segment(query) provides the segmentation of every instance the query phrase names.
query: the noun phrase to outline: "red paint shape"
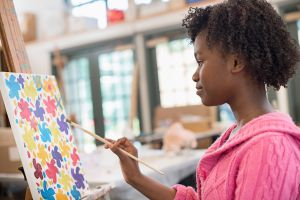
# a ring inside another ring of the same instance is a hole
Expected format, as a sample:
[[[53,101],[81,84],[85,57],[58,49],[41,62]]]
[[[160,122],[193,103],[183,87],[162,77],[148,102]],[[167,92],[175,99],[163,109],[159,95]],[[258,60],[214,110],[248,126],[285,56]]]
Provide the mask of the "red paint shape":
[[[18,102],[18,106],[21,110],[20,114],[22,119],[26,119],[24,120],[30,121],[31,112],[29,108],[29,104],[27,102],[22,99],[21,99],[19,103]]]
[[[48,177],[48,178],[52,179],[54,184],[56,184],[57,180],[57,176],[56,176],[58,172],[58,168],[55,165],[55,161],[53,158],[50,163],[47,163],[48,169],[47,168],[46,173]]]
[[[73,148],[73,153],[71,153],[72,165],[75,166],[76,166],[77,163],[79,159],[79,155],[77,153],[75,148]]]
[[[53,117],[57,116],[56,115],[56,104],[55,99],[52,99],[48,96],[46,100],[43,101],[46,106],[46,111],[51,114],[52,114]]]

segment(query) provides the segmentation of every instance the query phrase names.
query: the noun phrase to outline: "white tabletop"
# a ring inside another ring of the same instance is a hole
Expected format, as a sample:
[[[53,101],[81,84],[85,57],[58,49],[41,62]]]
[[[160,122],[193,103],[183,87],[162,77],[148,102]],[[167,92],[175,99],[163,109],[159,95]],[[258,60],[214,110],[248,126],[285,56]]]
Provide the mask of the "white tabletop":
[[[120,167],[118,158],[109,150],[100,147],[98,150],[90,154],[81,154],[81,159],[85,172],[85,176],[90,186],[94,187],[104,183],[108,183],[112,184],[114,188],[110,192],[110,196],[112,200],[122,199],[123,200],[131,200],[133,199],[138,200],[147,199],[134,189],[124,181]],[[139,157],[156,168],[159,169],[166,174],[162,175],[145,166],[140,163],[141,170],[144,174],[153,178],[165,185],[170,186],[174,185],[184,178],[194,173],[200,159],[206,150],[184,150],[176,155],[164,152],[163,150],[156,150],[145,148],[139,149]]]

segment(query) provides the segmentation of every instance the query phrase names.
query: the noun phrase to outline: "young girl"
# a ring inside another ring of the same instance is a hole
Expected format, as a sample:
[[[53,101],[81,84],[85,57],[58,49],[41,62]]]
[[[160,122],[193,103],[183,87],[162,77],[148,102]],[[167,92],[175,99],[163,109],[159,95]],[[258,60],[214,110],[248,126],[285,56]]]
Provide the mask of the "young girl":
[[[268,101],[266,94],[266,86],[272,86],[276,89],[287,85],[288,80],[295,72],[297,63],[300,59],[298,47],[287,31],[283,21],[270,4],[263,0],[229,0],[220,4],[203,8],[191,8],[183,21],[183,26],[187,28],[188,34],[194,46],[194,53],[198,66],[192,78],[196,85],[197,94],[201,99],[204,105],[215,106],[229,103],[237,122],[232,126],[209,148],[197,166],[197,192],[190,187],[176,185],[171,188],[165,186],[145,176],[139,171],[138,163],[120,152],[117,147],[121,148],[137,156],[137,151],[131,143],[125,138],[113,142],[113,146],[107,146],[119,157],[124,177],[127,183],[131,185],[150,199],[157,200],[175,199],[180,200],[213,199],[217,200],[226,199],[256,200],[261,199],[281,200],[286,199],[293,200],[300,199],[300,129],[296,127],[290,117],[274,110]]]

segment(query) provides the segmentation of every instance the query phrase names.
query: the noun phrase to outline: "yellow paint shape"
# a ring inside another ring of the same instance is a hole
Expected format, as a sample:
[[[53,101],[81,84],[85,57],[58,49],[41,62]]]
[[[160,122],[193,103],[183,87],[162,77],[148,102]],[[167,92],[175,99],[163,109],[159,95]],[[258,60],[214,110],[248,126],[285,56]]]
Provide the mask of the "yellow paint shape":
[[[48,152],[46,151],[44,145],[40,144],[38,146],[38,151],[37,155],[38,157],[41,161],[42,166],[45,166],[46,162],[49,158]]]
[[[56,93],[56,89],[55,88],[52,80],[50,79],[46,80],[44,82],[43,88],[46,92],[51,94],[52,96]]]
[[[27,126],[25,126],[25,134],[23,135],[23,139],[27,147],[27,148],[30,152],[31,154],[36,148],[36,144],[34,140],[34,130],[30,128]]]
[[[72,179],[69,174],[65,173],[65,169],[62,173],[61,171],[61,178],[59,178],[59,182],[60,182],[62,187],[64,191],[69,191],[71,189],[72,185]]]
[[[70,147],[68,143],[65,141],[63,141],[59,143],[61,151],[62,158],[63,157],[67,157],[70,151]]]
[[[28,97],[30,97],[34,102],[36,99],[38,94],[33,81],[29,81],[31,82],[26,82],[24,88],[25,96]]]
[[[57,194],[56,192],[56,199],[61,200],[68,200],[68,196],[67,196],[64,194],[63,194],[61,190],[58,190]]]
[[[54,121],[52,121],[49,128],[52,134],[54,141],[54,143],[58,143],[59,141],[60,136],[61,138],[61,134],[59,130],[58,131],[57,123]]]

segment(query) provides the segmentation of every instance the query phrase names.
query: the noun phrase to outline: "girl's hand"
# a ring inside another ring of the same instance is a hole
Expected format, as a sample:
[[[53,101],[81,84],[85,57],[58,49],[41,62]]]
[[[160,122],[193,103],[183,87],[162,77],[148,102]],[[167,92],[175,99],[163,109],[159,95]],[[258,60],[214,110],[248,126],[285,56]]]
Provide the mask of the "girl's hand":
[[[176,190],[168,187],[142,174],[141,173],[137,162],[126,155],[118,148],[120,148],[137,157],[138,153],[137,150],[130,141],[126,138],[122,138],[116,141],[108,139],[105,139],[113,144],[109,145],[105,145],[105,148],[109,148],[119,157],[122,171],[125,181],[143,194],[150,199],[155,200],[162,200],[160,199],[169,200],[174,199],[176,194]]]
[[[112,145],[105,144],[104,148],[108,149],[108,148],[119,157],[120,162],[123,175],[124,178],[126,182],[130,184],[133,181],[137,179],[142,175],[139,168],[138,163],[138,162],[129,157],[122,152],[121,152],[119,148],[120,148],[126,151],[136,157],[138,157],[138,153],[136,148],[134,146],[127,138],[123,137],[124,138],[119,139],[116,141],[109,139],[105,140],[109,141]]]

